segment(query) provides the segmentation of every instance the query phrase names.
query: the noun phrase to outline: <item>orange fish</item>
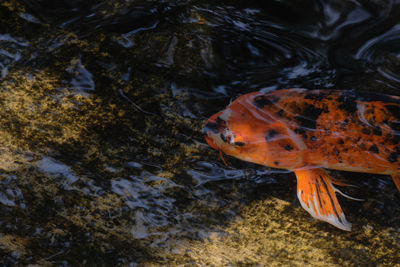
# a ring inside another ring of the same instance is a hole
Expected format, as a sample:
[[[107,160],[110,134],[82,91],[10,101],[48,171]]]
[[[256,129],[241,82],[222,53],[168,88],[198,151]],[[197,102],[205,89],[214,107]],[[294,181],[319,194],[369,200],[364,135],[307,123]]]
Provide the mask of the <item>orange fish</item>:
[[[324,169],[390,175],[400,192],[400,97],[367,92],[327,90],[285,89],[265,93],[255,92],[240,96],[225,109],[208,119],[204,128],[207,143],[216,150],[248,162],[252,162],[266,166],[293,171],[297,178],[297,194],[302,207],[315,218],[329,223],[341,229],[351,231],[351,224],[347,221],[336,197],[335,192],[342,193],[334,185],[346,185],[331,177]]]

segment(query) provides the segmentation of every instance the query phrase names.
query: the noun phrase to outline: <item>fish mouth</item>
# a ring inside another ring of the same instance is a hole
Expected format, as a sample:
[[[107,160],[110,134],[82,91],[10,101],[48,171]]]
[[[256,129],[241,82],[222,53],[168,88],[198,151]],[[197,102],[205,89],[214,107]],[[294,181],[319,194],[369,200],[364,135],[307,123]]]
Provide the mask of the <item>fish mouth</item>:
[[[215,120],[212,118],[216,116],[214,116],[207,120],[204,126],[203,131],[205,135],[205,139],[209,146],[213,148],[218,151],[221,159],[225,166],[228,166],[226,162],[223,157],[223,152],[221,148],[219,146],[220,142],[218,142],[218,138],[224,139],[224,135],[222,133],[224,130],[226,126],[226,121],[222,120],[218,115]]]
[[[203,129],[203,132],[207,137],[211,131],[213,133],[215,134],[219,133],[219,129],[220,127],[217,122],[209,121],[207,121]]]
[[[206,142],[213,148],[217,150],[219,149],[219,148],[215,142],[214,139],[215,135],[216,135],[219,133],[218,128],[218,126],[216,122],[207,122],[204,127],[203,130],[205,137]]]
[[[207,120],[204,126],[203,131],[207,143],[213,148],[217,150],[219,149],[219,147],[216,143],[214,138],[221,135],[224,131],[227,126],[227,122],[224,120],[220,118],[221,111],[220,113],[215,114]]]
[[[210,132],[214,134],[222,133],[227,126],[227,124],[226,120],[222,119],[220,115],[221,115],[222,112],[219,112],[210,117],[206,122],[204,126],[203,131],[205,135],[209,135]]]

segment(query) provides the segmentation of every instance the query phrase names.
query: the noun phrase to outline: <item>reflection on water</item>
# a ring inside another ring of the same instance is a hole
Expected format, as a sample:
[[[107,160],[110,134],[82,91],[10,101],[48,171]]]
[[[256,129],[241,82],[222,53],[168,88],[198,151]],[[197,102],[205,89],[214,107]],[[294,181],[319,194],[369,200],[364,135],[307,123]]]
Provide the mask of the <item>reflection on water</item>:
[[[276,183],[276,180],[269,175],[279,173],[290,173],[290,171],[283,170],[279,169],[262,169],[258,170],[250,169],[227,169],[219,167],[217,164],[203,161],[198,161],[194,167],[186,172],[192,177],[195,182],[196,188],[204,184],[211,182],[221,181],[228,180],[226,181],[241,180],[250,179],[257,183]]]
[[[294,176],[227,157],[229,167],[224,166],[218,155],[206,145],[201,131],[205,119],[223,108],[238,95],[257,90],[271,90],[286,87],[329,88],[377,91],[399,95],[399,5],[391,1],[380,3],[372,1],[271,1],[264,3],[233,1],[225,4],[209,1],[114,1],[102,0],[80,1],[9,0],[0,2],[0,102],[2,107],[0,115],[0,215],[0,261],[8,265],[85,265],[189,264],[240,265],[296,263],[330,265],[389,265],[400,260],[397,252],[399,241],[399,195],[392,184],[382,182],[384,178],[370,175],[344,174],[352,183],[361,186],[358,190],[350,188],[351,194],[367,199],[364,203],[342,202],[356,226],[353,232],[346,234],[308,219],[295,200]]]
[[[6,77],[8,68],[8,66],[20,60],[21,56],[21,54],[20,50],[29,45],[25,41],[20,41],[14,38],[9,34],[0,34],[0,42],[1,46],[0,51],[0,62],[1,76],[2,78]]]
[[[6,206],[12,206],[19,205],[21,209],[25,209],[26,207],[23,195],[16,182],[17,177],[14,175],[4,175],[2,176],[2,180],[0,183],[2,190],[1,188],[0,197],[0,203]]]
[[[92,74],[86,69],[84,65],[82,65],[82,62],[80,58],[73,60],[71,60],[71,64],[66,70],[71,76],[71,81],[70,79],[69,83],[72,87],[72,89],[79,90],[94,90],[95,88],[95,84],[93,80]]]
[[[66,190],[72,190],[71,185],[79,179],[80,178],[76,176],[72,173],[70,168],[66,165],[62,163],[57,161],[50,157],[43,157],[37,164],[39,171],[47,174],[53,177],[58,180],[57,182],[60,186],[61,187]]]

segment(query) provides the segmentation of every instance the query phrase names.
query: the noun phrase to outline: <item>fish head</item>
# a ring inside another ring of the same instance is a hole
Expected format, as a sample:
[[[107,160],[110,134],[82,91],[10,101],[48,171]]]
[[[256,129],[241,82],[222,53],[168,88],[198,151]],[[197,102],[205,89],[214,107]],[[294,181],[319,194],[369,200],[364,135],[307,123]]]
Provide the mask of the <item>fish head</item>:
[[[228,150],[232,150],[236,146],[241,146],[242,144],[241,142],[236,140],[236,137],[239,136],[232,131],[227,123],[230,121],[231,108],[228,108],[215,114],[209,118],[206,122],[203,130],[205,135],[206,142],[213,148],[224,152]],[[232,124],[231,121],[229,124]]]
[[[268,114],[260,115],[258,111],[251,105],[252,95],[242,95],[223,110],[211,116],[206,122],[203,129],[206,141],[212,148],[224,153],[246,161],[253,162],[265,165],[267,146],[264,132],[268,131],[268,126],[272,121]]]
[[[287,126],[287,122],[277,117],[273,109],[266,106],[262,108],[257,103],[260,98],[260,93],[256,92],[240,96],[227,107],[223,110],[211,116],[206,122],[203,130],[205,135],[206,142],[213,148],[219,151],[242,160],[272,167],[289,169],[297,165],[301,158],[299,158],[299,147],[302,147],[301,141]]]

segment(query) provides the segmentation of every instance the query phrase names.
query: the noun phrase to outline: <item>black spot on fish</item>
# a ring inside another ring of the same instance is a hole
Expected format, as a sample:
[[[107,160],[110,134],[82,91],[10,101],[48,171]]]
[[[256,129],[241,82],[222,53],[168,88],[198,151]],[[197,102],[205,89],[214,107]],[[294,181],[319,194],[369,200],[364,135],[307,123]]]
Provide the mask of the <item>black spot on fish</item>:
[[[243,142],[234,142],[234,145],[239,146],[243,146],[246,144]]]
[[[374,145],[372,145],[369,149],[369,151],[374,153],[377,154],[379,153],[379,150],[377,146],[376,145],[375,143]]]
[[[285,147],[285,150],[289,151],[293,150],[293,147],[292,146],[288,144],[289,145],[285,145],[284,149]]]
[[[373,134],[377,136],[381,136],[382,135],[382,131],[380,127],[378,126],[376,127],[374,127],[373,130]]]
[[[316,122],[321,113],[325,111],[321,108],[317,108],[313,105],[309,104],[305,104],[304,108],[302,111],[302,115],[300,115],[295,117],[296,119],[299,123],[301,127],[311,129],[315,129],[316,127]]]
[[[276,130],[272,129],[270,130],[269,130],[265,138],[265,140],[268,142],[269,141],[277,135],[278,133]]]
[[[279,166],[280,163],[277,161],[274,162],[275,166]]]
[[[302,116],[296,116],[295,118],[301,127],[308,129],[315,129],[316,127],[316,121],[314,121],[306,117]]]
[[[371,133],[370,129],[366,128],[364,128],[360,131],[363,133],[367,135],[370,135]]]
[[[257,108],[262,109],[267,105],[271,105],[279,101],[279,97],[267,97],[264,95],[259,95],[255,97],[253,102],[254,104]]]
[[[338,144],[343,145],[344,143],[345,142],[341,139],[339,139],[338,142]]]
[[[387,160],[391,163],[392,163],[396,162],[398,157],[400,156],[400,152],[396,151],[397,152],[392,152],[387,158]]]
[[[308,118],[314,120],[314,121],[317,120],[320,115],[324,110],[320,108],[316,108],[314,105],[310,104],[305,104],[304,111],[303,115]]]

